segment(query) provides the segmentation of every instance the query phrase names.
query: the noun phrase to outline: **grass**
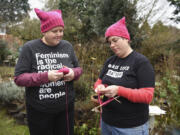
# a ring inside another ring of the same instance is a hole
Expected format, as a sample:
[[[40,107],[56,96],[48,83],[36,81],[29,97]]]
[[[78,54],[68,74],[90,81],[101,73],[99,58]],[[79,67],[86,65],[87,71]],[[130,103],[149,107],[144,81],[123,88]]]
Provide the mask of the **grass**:
[[[13,118],[10,117],[6,115],[6,110],[1,108],[0,109],[0,135],[29,135],[29,132],[27,126],[22,125],[18,125]]]

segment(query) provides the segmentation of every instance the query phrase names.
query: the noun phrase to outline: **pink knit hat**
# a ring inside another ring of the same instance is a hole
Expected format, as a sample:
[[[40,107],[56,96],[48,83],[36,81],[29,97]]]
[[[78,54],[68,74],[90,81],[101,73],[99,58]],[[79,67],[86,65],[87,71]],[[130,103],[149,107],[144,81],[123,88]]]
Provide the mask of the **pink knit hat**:
[[[62,14],[61,10],[54,10],[46,12],[36,8],[34,9],[36,13],[40,20],[41,24],[41,32],[43,33],[50,30],[51,29],[57,26],[61,26],[64,27],[64,23],[63,21]]]
[[[125,38],[129,40],[130,40],[130,36],[128,31],[126,27],[125,21],[125,17],[124,17],[118,21],[107,28],[106,32],[105,33],[105,37],[107,38],[111,36],[117,36]]]

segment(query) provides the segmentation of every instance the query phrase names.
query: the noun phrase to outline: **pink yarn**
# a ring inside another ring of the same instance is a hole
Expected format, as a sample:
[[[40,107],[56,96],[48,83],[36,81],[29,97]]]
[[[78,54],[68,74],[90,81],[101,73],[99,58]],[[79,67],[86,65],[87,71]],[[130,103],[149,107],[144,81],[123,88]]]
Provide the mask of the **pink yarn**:
[[[59,72],[63,72],[64,75],[69,73],[69,69],[67,68],[62,68],[57,71]]]

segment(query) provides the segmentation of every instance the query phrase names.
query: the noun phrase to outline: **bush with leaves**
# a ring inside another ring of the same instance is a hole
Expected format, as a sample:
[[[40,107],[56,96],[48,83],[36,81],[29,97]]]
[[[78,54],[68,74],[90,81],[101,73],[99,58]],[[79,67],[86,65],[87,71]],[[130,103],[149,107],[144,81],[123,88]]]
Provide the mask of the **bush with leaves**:
[[[159,106],[167,112],[165,113],[167,114],[156,117],[155,126],[153,133],[154,134],[165,134],[165,129],[166,131],[168,127],[180,128],[180,111],[179,113],[180,107],[180,90],[179,92],[178,84],[180,83],[180,79],[174,78],[174,76],[171,72],[171,74],[167,73],[157,84],[156,82],[155,94],[153,102],[153,104],[155,104]]]
[[[9,103],[15,100],[17,101],[21,101],[20,102],[24,100],[24,93],[25,91],[24,87],[19,87],[13,82],[15,81],[10,81],[8,82],[4,82],[0,83],[0,101],[4,103]]]
[[[93,128],[89,129],[87,124],[83,123],[85,124],[82,124],[82,126],[75,126],[74,130],[74,134],[77,135],[98,135],[99,133],[99,128]]]
[[[5,59],[7,56],[8,55],[10,54],[9,50],[7,49],[7,45],[8,43],[4,40],[0,40],[0,64],[2,64],[2,63]]]
[[[14,24],[13,26],[9,28],[8,33],[13,35],[13,36],[17,37],[25,42],[39,38],[43,37],[42,36],[41,32],[40,31],[40,21],[37,19],[31,19],[27,17],[28,18],[23,19],[22,23],[18,24]]]
[[[168,27],[162,24],[162,22],[159,22],[152,27],[151,29],[148,23],[144,23],[144,24],[141,28],[142,33],[144,33],[143,36],[144,38],[140,48],[137,50],[143,54],[148,57],[154,67],[154,68],[158,74],[161,73],[161,74],[164,73],[166,62],[168,61],[171,63],[175,64],[174,67],[179,65],[178,64],[178,63],[174,61],[177,61],[180,59],[180,56],[178,50],[180,43],[178,42],[180,39],[180,30],[177,29],[172,27]],[[170,57],[173,53],[174,56],[171,58],[175,57],[173,61],[169,61]]]

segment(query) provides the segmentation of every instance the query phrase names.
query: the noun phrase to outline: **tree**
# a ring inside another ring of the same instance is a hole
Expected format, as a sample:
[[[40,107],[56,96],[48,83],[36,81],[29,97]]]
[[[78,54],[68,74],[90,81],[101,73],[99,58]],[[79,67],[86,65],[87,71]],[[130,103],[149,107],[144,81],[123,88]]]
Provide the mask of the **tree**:
[[[35,19],[31,20],[30,18],[26,18],[24,19],[23,19],[22,23],[14,25],[13,26],[9,28],[8,33],[12,34],[14,36],[19,38],[25,42],[35,39],[42,37],[40,30],[40,21],[37,19]]]
[[[171,5],[175,6],[176,8],[173,13],[175,13],[173,14],[178,16],[175,17],[170,19],[174,19],[176,22],[180,22],[180,16],[177,15],[180,13],[180,0],[167,0],[169,1]]]
[[[78,39],[82,42],[91,41],[96,39],[101,36],[105,37],[104,36],[104,33],[107,27],[118,20],[119,19],[124,16],[126,16],[129,31],[130,31],[134,46],[138,44],[140,40],[140,36],[138,30],[138,26],[139,24],[136,19],[136,6],[135,6],[138,0],[134,0],[133,2],[129,1],[121,0],[73,0],[60,0],[59,8],[63,10],[63,16],[66,17],[70,15],[74,15],[75,19],[69,20],[70,21],[75,20],[80,24],[81,28],[79,30],[78,28],[79,32]]]
[[[10,53],[9,52],[7,48],[7,44],[9,44],[4,40],[0,40],[0,64],[2,64],[3,60],[6,60],[4,59],[8,57],[6,56]]]
[[[179,57],[178,53],[178,49],[180,44],[178,42],[180,39],[180,31],[177,29],[173,27],[170,27],[163,25],[163,23],[159,21],[159,22],[154,25],[150,30],[150,25],[149,27],[148,23],[144,23],[142,27],[141,28],[146,34],[143,39],[141,47],[139,50],[142,53],[148,57],[151,62],[154,66],[155,70],[159,72],[160,73],[164,72],[164,68],[162,65],[163,62],[167,62],[166,61],[170,52],[173,51],[174,54],[178,54],[176,55],[174,57],[178,62]]]
[[[17,22],[21,21],[24,17],[27,17],[28,13],[28,12],[30,9],[30,7],[28,3],[28,0],[0,0],[0,22],[2,23],[13,22]]]
[[[93,38],[97,37],[97,36],[96,32],[94,28],[95,28],[96,22],[95,17],[96,19],[96,13],[98,8],[99,2],[101,0],[60,0],[59,9],[61,9],[62,10],[64,19],[67,20],[64,18],[68,17],[68,19],[71,15],[72,17],[73,18],[67,21],[77,21],[74,23],[78,23],[77,27],[76,27],[79,32],[78,37],[77,37],[80,42],[84,42],[88,41],[93,40]],[[80,29],[79,27],[80,25]]]
[[[59,8],[59,4],[60,0],[46,0],[45,3],[44,9],[42,10],[49,10],[58,9]]]

